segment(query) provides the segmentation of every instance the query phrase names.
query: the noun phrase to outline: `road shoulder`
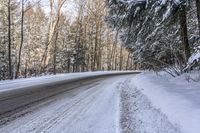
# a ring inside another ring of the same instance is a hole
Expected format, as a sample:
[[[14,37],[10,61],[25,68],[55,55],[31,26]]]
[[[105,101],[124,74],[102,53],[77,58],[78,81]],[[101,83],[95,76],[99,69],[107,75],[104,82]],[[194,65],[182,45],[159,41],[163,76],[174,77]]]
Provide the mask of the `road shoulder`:
[[[179,129],[171,123],[169,121],[165,115],[163,114],[158,110],[153,107],[149,99],[143,94],[134,86],[132,85],[130,80],[128,80],[121,85],[121,94],[120,99],[121,97],[120,108],[120,118],[121,132],[124,133],[180,133]]]

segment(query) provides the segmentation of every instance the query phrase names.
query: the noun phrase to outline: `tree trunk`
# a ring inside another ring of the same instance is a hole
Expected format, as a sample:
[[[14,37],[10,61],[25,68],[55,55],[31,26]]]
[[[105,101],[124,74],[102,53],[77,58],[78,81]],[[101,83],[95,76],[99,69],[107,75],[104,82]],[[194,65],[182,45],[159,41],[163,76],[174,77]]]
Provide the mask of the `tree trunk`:
[[[114,61],[115,59],[114,64],[114,70],[117,70],[118,65],[117,58],[116,54],[115,53],[115,57]]]
[[[198,25],[199,35],[200,37],[200,0],[196,0],[196,3],[197,13]]]
[[[48,51],[50,45],[52,45],[53,38],[56,36],[56,30],[58,30],[60,20],[61,12],[62,7],[64,2],[65,2],[65,0],[63,1],[58,1],[57,5],[58,7],[56,14],[56,17],[54,14],[53,6],[55,6],[54,4],[54,0],[50,0],[49,3],[50,1],[50,20],[49,29],[49,33],[46,46],[44,52],[42,56],[40,70],[40,74],[42,71],[43,73],[45,68],[48,64],[49,58],[47,58],[51,55],[50,54]]]
[[[119,67],[120,65],[119,70],[122,70],[122,67],[123,57],[122,53],[123,47],[121,43],[120,50],[120,58]]]
[[[27,65],[27,61],[26,59],[25,68],[25,78],[27,78],[27,69],[28,63]]]
[[[19,78],[18,77],[20,67],[21,59],[21,55],[22,49],[24,38],[24,30],[23,32],[24,28],[23,30],[24,22],[24,0],[22,0],[22,6],[21,4],[22,9],[21,16],[21,40],[20,47],[18,55],[18,61],[16,74],[15,79]]]
[[[116,62],[115,64],[116,59],[115,61],[116,51],[118,40],[118,29],[115,36],[115,39],[113,45],[111,55],[112,63],[111,67],[113,71],[115,68]]]
[[[98,29],[99,31],[98,25],[99,27],[98,23],[96,23],[96,27],[95,40],[94,53],[94,60],[93,64],[94,66],[93,65],[95,71],[97,68],[96,66],[98,58]]]
[[[187,24],[187,20],[186,13],[187,15],[186,8],[184,5],[181,9],[180,14],[180,24],[181,38],[183,46],[185,59],[185,62],[186,64],[189,58],[191,53],[190,52],[190,48],[188,38]]]
[[[56,75],[56,62],[57,48],[57,43],[58,35],[58,31],[56,34],[54,45],[54,60],[53,67],[54,65],[53,70],[54,75]]]
[[[11,51],[11,6],[10,8],[11,4],[11,0],[8,0],[8,52],[9,66],[9,77],[7,78],[12,79],[12,66]]]
[[[130,70],[133,70],[133,59],[131,57],[131,66]]]
[[[102,42],[102,25],[100,22],[99,27],[99,33],[98,37],[99,35],[98,44],[98,50],[97,63],[97,70],[101,70],[102,65],[101,64],[102,58],[102,54],[101,56],[102,52],[101,50],[102,50],[101,46],[102,48],[101,44],[102,44],[101,40]]]
[[[126,63],[126,70],[130,69],[129,68],[129,61],[130,57],[130,53],[129,51]]]
[[[108,29],[106,42],[107,46],[107,70],[111,70],[111,55],[110,57],[111,49],[110,36],[110,32]]]

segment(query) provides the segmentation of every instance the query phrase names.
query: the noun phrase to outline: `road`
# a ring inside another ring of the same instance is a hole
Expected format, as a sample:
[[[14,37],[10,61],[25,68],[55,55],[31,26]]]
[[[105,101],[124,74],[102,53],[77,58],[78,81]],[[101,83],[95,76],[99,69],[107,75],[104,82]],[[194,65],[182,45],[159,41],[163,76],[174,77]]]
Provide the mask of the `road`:
[[[15,95],[9,93],[5,93],[1,95],[0,100],[1,113],[0,118],[0,133],[39,133],[43,132],[62,133],[110,133],[118,132],[119,122],[119,87],[124,81],[133,76],[133,75],[127,75],[104,77],[99,77],[75,81],[71,83],[51,86],[47,87],[49,89],[42,89],[36,92],[19,92]]]

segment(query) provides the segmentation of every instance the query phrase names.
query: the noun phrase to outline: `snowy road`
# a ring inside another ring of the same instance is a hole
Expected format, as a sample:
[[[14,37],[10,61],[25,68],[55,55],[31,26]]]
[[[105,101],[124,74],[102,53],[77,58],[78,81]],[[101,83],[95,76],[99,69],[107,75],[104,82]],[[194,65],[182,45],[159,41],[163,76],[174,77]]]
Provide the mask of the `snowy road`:
[[[45,99],[38,102],[35,102],[30,105],[24,107],[14,111],[14,113],[10,112],[0,116],[0,133],[28,133],[55,132],[60,133],[64,132],[71,133],[113,133],[118,131],[119,109],[118,105],[119,99],[119,88],[120,84],[130,77],[130,76],[117,76],[110,78],[97,78],[92,80],[86,81],[77,82],[69,87],[68,84],[68,91],[63,92],[59,94]],[[64,85],[60,87],[65,87]]]
[[[151,100],[138,89],[132,81],[134,81],[135,74],[127,75],[103,76],[83,79],[57,86],[53,86],[44,91],[38,93],[34,92],[28,94],[26,93],[22,93],[21,100],[19,95],[11,98],[11,102],[8,97],[0,98],[0,111],[7,110],[1,107],[13,109],[11,108],[20,102],[25,103],[30,103],[28,104],[16,109],[7,112],[0,115],[0,133],[185,133],[180,130],[178,125],[169,121],[168,116],[167,116],[157,108],[152,105]],[[37,100],[33,102],[30,104],[31,99]],[[52,94],[46,91],[50,89]],[[7,96],[13,95],[8,92]],[[5,92],[0,94],[6,94]]]

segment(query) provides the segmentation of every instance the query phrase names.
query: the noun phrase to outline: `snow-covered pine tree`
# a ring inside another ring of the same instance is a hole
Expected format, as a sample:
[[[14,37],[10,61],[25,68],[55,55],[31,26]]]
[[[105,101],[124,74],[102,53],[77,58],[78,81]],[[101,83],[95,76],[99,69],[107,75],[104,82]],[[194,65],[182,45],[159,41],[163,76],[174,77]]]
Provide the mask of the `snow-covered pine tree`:
[[[187,29],[187,20],[186,16],[189,8],[189,2],[185,0],[107,0],[107,4],[109,13],[107,20],[110,25],[115,28],[120,29],[122,41],[126,44],[126,47],[132,51],[135,59],[135,62],[140,63],[143,68],[147,68],[152,69],[159,70],[163,68],[168,68],[172,66],[178,66],[179,73],[182,72],[187,61],[190,56],[190,52],[191,46],[189,45]],[[175,72],[177,68],[173,68]]]

